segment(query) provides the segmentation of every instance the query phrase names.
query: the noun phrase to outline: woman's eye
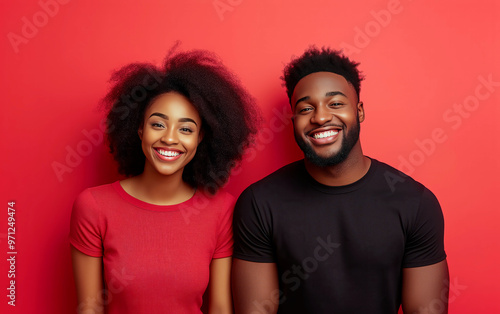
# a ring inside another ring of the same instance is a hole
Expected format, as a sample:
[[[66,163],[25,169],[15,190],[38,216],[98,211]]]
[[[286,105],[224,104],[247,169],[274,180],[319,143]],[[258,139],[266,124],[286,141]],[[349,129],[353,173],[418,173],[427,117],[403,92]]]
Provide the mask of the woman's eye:
[[[154,122],[150,124],[152,125],[151,126],[154,128],[164,128],[164,125],[162,123]]]
[[[180,132],[192,133],[193,131],[189,128],[185,127],[180,129],[182,131]]]

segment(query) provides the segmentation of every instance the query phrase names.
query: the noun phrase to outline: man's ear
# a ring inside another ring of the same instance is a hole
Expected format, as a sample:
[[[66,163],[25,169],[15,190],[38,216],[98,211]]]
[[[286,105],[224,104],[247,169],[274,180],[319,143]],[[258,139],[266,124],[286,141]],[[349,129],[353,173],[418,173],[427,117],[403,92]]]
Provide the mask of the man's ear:
[[[360,122],[363,122],[365,118],[365,113],[364,109],[363,102],[358,102],[357,107],[357,111],[358,117]]]

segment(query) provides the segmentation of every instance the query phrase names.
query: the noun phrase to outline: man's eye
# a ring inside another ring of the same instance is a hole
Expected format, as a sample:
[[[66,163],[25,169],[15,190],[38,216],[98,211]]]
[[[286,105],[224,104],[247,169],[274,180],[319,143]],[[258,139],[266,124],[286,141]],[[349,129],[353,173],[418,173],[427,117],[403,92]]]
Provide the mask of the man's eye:
[[[307,108],[303,108],[299,110],[299,113],[304,113],[313,109],[310,107],[305,107]]]
[[[331,103],[330,106],[331,107],[336,107],[341,106],[344,104],[339,102],[333,102],[335,103]]]

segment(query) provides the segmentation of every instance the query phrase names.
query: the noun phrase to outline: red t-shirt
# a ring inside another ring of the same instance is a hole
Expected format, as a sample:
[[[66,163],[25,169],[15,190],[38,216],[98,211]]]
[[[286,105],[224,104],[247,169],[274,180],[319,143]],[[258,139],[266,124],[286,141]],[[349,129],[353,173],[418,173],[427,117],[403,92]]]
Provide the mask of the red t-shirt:
[[[202,297],[209,281],[209,266],[212,259],[232,256],[232,216],[234,199],[230,194],[221,191],[211,198],[198,190],[192,198],[181,204],[166,206],[155,205],[143,202],[126,193],[118,182],[84,190],[75,201],[71,218],[70,235],[70,243],[77,249],[87,255],[95,257],[102,257],[106,289],[103,293],[102,304],[107,307],[109,313],[201,313]]]

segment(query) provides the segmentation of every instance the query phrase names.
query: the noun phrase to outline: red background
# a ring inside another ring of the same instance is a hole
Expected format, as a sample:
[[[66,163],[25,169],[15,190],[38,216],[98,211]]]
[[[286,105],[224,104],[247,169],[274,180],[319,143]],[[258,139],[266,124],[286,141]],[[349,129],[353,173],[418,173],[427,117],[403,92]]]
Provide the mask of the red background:
[[[429,187],[441,202],[446,222],[446,246],[451,276],[450,313],[492,313],[500,311],[499,260],[498,203],[499,143],[500,56],[500,5],[495,1],[454,1],[446,4],[428,0],[331,1],[321,0],[294,1],[204,0],[166,1],[43,1],[0,3],[2,112],[1,117],[1,200],[5,209],[8,201],[16,201],[16,308],[7,305],[7,210],[0,215],[0,292],[0,312],[5,313],[72,313],[77,306],[72,276],[68,240],[69,219],[73,200],[83,188],[115,181],[118,177],[115,165],[100,137],[99,125],[103,115],[96,106],[109,87],[107,82],[112,70],[131,62],[140,61],[159,63],[176,40],[182,40],[181,49],[201,48],[216,52],[238,76],[256,98],[266,120],[255,148],[248,153],[240,169],[229,182],[228,190],[237,195],[248,185],[281,166],[302,157],[293,140],[286,95],[279,78],[284,64],[311,44],[345,48],[347,54],[361,63],[360,68],[366,76],[361,93],[367,117],[362,126],[361,136],[365,154],[398,167]],[[59,174],[53,169],[55,165],[66,167]],[[485,87],[484,80],[494,81]]]

